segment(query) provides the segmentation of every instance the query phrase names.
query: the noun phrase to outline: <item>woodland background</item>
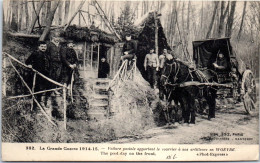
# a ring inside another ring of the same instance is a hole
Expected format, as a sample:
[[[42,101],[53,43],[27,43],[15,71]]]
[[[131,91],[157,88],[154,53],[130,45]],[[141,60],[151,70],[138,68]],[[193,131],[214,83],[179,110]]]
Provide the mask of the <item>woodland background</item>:
[[[71,23],[71,25],[89,26],[94,23],[95,26],[107,32],[108,30],[101,19],[106,17],[123,39],[126,32],[133,31],[138,28],[134,25],[141,17],[151,11],[155,10],[162,14],[160,18],[169,44],[171,47],[181,42],[183,47],[178,46],[177,50],[179,57],[185,60],[183,53],[192,54],[192,41],[209,38],[226,37],[231,37],[232,44],[233,48],[237,55],[238,59],[243,60],[248,67],[252,70],[257,77],[259,73],[259,62],[260,42],[259,38],[260,24],[260,2],[248,1],[196,1],[164,1],[155,1],[98,1],[106,16],[95,11],[91,1],[86,1],[81,9],[85,11],[77,15]],[[3,19],[4,31],[21,32],[19,33],[31,34],[36,31],[41,32],[47,28],[54,28],[58,26],[65,26],[82,1],[77,1],[67,0],[63,1],[59,0],[52,1],[34,0],[4,0],[3,5]]]

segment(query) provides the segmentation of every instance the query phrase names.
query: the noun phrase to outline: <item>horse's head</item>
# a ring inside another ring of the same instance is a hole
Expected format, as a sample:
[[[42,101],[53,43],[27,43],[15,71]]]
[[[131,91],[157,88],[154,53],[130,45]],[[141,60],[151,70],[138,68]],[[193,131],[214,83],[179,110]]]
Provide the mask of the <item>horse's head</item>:
[[[176,71],[175,72],[176,66],[177,65],[175,61],[171,60],[171,61],[166,62],[163,70],[162,73],[160,80],[160,82],[164,87],[167,83],[171,82],[169,83],[173,82],[171,81],[173,76],[175,75]]]

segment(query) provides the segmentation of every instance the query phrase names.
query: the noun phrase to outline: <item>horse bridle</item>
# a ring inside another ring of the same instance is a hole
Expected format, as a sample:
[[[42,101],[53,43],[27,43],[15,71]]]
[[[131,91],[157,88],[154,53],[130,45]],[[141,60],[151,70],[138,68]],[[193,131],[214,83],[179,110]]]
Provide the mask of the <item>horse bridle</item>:
[[[165,87],[168,83],[169,85],[168,81],[171,74],[173,70],[172,66],[173,66],[174,63],[175,67],[175,74],[173,78],[174,80],[174,84],[176,82],[178,78],[177,79],[178,72],[179,74],[180,67],[179,63],[175,62],[174,62],[170,64],[169,63],[165,63],[170,66],[170,71],[168,76],[164,75],[160,75],[165,78],[166,78],[166,82],[164,84]]]

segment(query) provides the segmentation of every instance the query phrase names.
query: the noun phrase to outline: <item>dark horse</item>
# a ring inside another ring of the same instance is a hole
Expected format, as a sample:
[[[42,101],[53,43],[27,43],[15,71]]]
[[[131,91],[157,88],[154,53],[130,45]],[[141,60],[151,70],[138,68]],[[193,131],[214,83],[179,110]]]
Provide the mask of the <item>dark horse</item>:
[[[160,99],[163,100],[165,94],[167,103],[166,118],[167,122],[170,123],[170,118],[168,110],[168,107],[171,102],[174,101],[176,107],[179,103],[182,109],[182,117],[185,123],[195,124],[195,115],[196,109],[195,100],[199,98],[205,98],[209,109],[208,119],[215,118],[216,94],[216,90],[212,87],[207,86],[203,86],[201,83],[205,82],[205,78],[204,78],[203,74],[197,72],[197,70],[189,68],[187,65],[179,61],[173,60],[169,60],[171,61],[166,61],[160,80],[162,85],[159,87],[160,93]],[[213,75],[211,81],[214,79]]]

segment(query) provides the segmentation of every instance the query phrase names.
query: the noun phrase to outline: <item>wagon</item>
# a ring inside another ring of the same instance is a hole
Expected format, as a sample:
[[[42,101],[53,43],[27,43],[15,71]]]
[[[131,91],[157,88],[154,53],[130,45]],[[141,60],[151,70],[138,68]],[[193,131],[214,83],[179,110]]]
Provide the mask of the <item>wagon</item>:
[[[196,65],[196,68],[202,72],[205,76],[209,76],[209,72],[213,72],[216,77],[216,85],[222,85],[218,89],[217,94],[218,98],[233,98],[234,103],[243,102],[246,111],[249,115],[256,107],[255,105],[257,98],[256,82],[254,76],[254,75],[250,69],[240,60],[236,56],[236,54],[232,48],[230,42],[230,38],[218,38],[216,39],[212,39],[193,41],[193,59]],[[225,68],[221,70],[217,70],[213,65],[217,60],[220,53],[222,53],[224,57],[225,63]]]

